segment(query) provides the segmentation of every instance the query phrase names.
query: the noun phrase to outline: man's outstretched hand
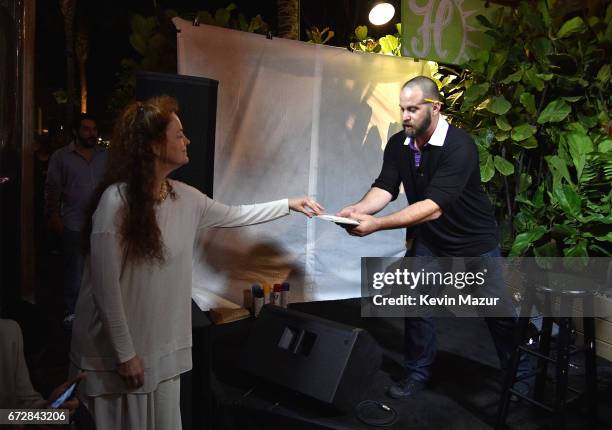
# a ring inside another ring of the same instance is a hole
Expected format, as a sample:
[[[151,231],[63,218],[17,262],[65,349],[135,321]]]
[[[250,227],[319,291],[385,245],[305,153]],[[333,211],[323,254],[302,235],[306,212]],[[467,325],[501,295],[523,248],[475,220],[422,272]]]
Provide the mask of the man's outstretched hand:
[[[358,212],[356,207],[354,206],[347,206],[334,215],[347,218],[352,218],[352,214]]]
[[[370,215],[353,212],[350,214],[350,218],[354,219],[359,221],[359,225],[354,226],[350,225],[342,225],[347,231],[349,235],[361,237],[366,236],[377,231],[381,229],[381,227],[379,219]]]

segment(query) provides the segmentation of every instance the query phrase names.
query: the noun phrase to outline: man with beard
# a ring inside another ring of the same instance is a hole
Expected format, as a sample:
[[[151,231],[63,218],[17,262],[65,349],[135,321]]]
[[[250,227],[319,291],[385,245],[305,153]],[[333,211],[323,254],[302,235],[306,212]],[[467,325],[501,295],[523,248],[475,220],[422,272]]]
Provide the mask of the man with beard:
[[[407,228],[415,240],[405,256],[428,257],[500,257],[498,230],[492,206],[482,187],[477,149],[471,137],[463,130],[450,125],[441,115],[442,99],[435,82],[425,76],[418,76],[405,83],[400,91],[400,106],[404,130],[392,136],[385,147],[382,171],[366,195],[358,202],[341,210],[337,215],[360,220],[359,226],[347,227],[348,233],[355,236],[365,236],[380,230]],[[394,398],[407,398],[424,388],[431,378],[431,368],[436,352],[435,321],[425,313],[425,317],[405,317],[405,374],[400,382],[390,387],[388,394]],[[505,290],[500,265],[493,259],[488,259],[490,266],[486,285],[494,297],[504,297],[509,314],[507,318],[490,317],[486,320],[495,344],[502,368],[507,367],[513,348],[513,333],[516,322],[510,298]],[[379,217],[372,216],[398,197],[400,184],[403,184],[409,205],[400,211]],[[529,370],[529,362],[524,358],[520,361],[519,376],[525,375]],[[526,393],[529,385],[522,383],[514,388]],[[476,258],[478,264],[487,259]]]
[[[74,140],[68,145],[56,151],[50,158],[45,186],[45,213],[50,231],[61,239],[63,259],[63,284],[66,313],[65,324],[70,327],[74,318],[74,312],[82,275],[84,261],[81,250],[81,231],[84,226],[87,207],[96,189],[102,180],[106,168],[107,156],[106,149],[98,145],[98,133],[95,119],[89,114],[80,114],[73,127]]]

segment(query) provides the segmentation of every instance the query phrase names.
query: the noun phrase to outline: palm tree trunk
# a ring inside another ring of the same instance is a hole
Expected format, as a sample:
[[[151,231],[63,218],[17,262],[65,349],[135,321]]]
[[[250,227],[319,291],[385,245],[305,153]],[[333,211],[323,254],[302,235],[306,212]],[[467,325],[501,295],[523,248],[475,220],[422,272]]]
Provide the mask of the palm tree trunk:
[[[60,0],[60,5],[61,11],[64,17],[65,45],[67,73],[66,90],[67,95],[66,112],[66,122],[68,131],[72,127],[74,106],[75,106],[75,92],[76,94],[75,83],[74,32],[74,20],[76,8],[76,0]]]
[[[299,0],[277,0],[278,16],[278,37],[296,40],[300,40],[300,5]]]
[[[88,33],[82,29],[77,32],[75,49],[77,61],[79,65],[80,96],[80,110],[83,114],[87,112],[87,82],[86,65],[88,54]]]

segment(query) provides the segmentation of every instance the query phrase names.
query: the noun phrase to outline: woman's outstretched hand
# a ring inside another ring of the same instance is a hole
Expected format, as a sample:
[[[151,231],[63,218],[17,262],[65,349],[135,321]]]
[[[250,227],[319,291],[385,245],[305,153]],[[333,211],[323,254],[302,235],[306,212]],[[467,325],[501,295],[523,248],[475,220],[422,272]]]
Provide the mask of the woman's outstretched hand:
[[[289,198],[289,208],[294,211],[303,213],[305,215],[310,218],[314,215],[319,215],[324,212],[324,208],[318,203],[310,197],[304,196],[305,197],[293,198]]]

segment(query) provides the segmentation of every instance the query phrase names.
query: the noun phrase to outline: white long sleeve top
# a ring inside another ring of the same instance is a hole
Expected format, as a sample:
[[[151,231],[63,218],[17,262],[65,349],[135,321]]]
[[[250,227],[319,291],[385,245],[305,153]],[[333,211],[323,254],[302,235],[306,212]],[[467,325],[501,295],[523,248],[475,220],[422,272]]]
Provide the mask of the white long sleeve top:
[[[148,393],[156,389],[159,383],[191,369],[191,301],[193,249],[198,230],[211,227],[234,227],[262,223],[289,214],[288,199],[253,205],[228,206],[212,200],[194,188],[177,181],[170,181],[177,198],[169,197],[156,207],[157,221],[162,235],[166,261],[162,264],[125,262],[119,231],[121,212],[125,206],[125,184],[111,186],[103,194],[94,215],[91,237],[91,254],[85,268],[74,321],[70,358],[74,366],[90,373],[79,389],[87,396],[129,392]],[[129,390],[117,372],[118,365],[137,355],[144,361],[144,385],[136,390]]]

